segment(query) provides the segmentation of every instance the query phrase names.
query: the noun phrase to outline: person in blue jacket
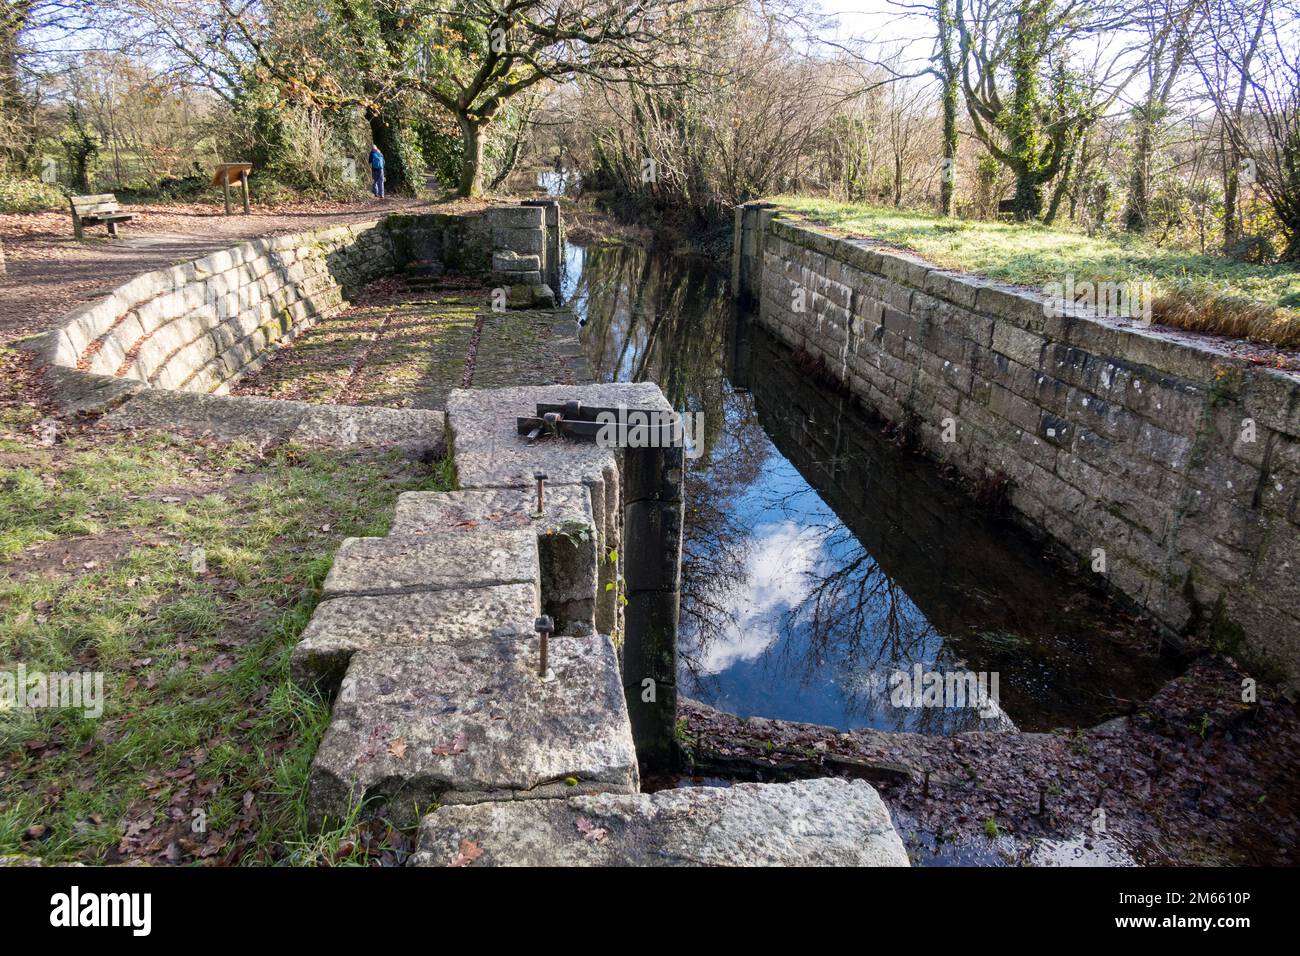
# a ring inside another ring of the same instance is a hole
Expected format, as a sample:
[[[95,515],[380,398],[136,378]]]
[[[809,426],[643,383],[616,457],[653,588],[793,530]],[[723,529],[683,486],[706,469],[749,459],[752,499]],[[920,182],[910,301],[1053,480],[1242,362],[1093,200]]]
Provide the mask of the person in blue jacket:
[[[384,198],[384,157],[377,145],[373,145],[369,156],[369,160],[372,173],[372,193],[379,198]]]

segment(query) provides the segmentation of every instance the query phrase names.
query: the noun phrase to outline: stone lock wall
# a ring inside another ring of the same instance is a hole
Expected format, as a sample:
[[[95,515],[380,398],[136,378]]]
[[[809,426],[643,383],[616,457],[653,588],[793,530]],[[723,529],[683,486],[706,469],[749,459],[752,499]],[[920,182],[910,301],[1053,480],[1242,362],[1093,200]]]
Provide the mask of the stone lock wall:
[[[226,391],[235,380],[259,367],[272,347],[295,337],[320,318],[342,307],[345,298],[369,282],[397,270],[399,264],[392,235],[379,222],[247,242],[179,266],[138,276],[106,297],[79,310],[62,327],[55,363],[95,374],[133,379],[160,388],[219,393]]]
[[[1053,317],[1038,293],[935,268],[923,260],[785,219],[762,203],[739,208],[733,274],[736,295],[758,301],[759,321],[787,344],[819,358],[866,406],[910,431],[928,453],[975,479],[1006,476],[1012,510],[1024,525],[1057,543],[1088,568],[1104,550],[1106,582],[1174,632],[1243,656],[1265,676],[1280,678],[1292,693],[1300,686],[1300,375],[1245,362],[1226,351],[1168,331],[1076,311]]]
[[[558,234],[558,211],[534,206],[500,206],[482,213],[393,215],[381,220],[247,242],[175,267],[143,274],[69,315],[61,327],[28,343],[49,370],[56,396],[66,411],[106,410],[144,387],[222,395],[241,377],[257,370],[274,348],[289,342],[320,319],[346,307],[346,301],[370,281],[395,273],[411,262],[434,260],[455,271],[481,275],[490,272],[494,250],[507,249],[547,254],[549,233]]]
[[[558,296],[561,241],[559,207],[556,201],[530,201],[518,206],[495,206],[488,209],[486,215],[492,250],[492,280],[501,284],[507,290],[508,302],[515,307],[553,307]]]

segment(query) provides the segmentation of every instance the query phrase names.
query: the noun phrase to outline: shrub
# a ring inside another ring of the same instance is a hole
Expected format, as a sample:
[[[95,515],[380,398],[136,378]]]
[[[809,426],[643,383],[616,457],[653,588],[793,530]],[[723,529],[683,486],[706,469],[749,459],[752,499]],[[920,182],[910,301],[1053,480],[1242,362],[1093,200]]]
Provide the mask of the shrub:
[[[65,153],[71,173],[73,187],[83,192],[90,192],[93,175],[97,166],[102,145],[99,135],[85,119],[79,107],[74,103],[68,110],[68,123],[60,137],[60,143]]]
[[[14,178],[0,177],[0,213],[29,213],[61,208],[66,205],[67,200],[65,191],[55,185],[44,182],[36,178]]]

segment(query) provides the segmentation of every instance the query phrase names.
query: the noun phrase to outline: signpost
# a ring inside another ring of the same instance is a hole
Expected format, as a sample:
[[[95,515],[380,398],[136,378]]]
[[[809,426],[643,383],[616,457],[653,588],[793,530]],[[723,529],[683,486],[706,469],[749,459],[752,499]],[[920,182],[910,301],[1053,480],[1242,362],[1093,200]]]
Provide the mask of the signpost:
[[[252,163],[242,162],[218,164],[213,180],[213,185],[222,185],[225,203],[225,215],[231,215],[230,187],[232,183],[237,182],[242,190],[243,210],[245,215],[250,214],[250,202],[248,184],[248,176],[252,168]]]

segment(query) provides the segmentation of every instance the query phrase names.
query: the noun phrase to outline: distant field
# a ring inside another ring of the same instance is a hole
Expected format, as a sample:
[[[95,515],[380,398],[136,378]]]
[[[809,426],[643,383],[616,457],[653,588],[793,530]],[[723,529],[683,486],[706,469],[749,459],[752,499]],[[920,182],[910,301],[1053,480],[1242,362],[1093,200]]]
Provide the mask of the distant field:
[[[1300,267],[1279,265],[1253,265],[1217,256],[1156,247],[1144,241],[1096,237],[1040,225],[958,220],[920,212],[837,202],[820,198],[780,196],[771,200],[785,210],[846,235],[868,237],[916,252],[944,268],[965,271],[1035,288],[1072,274],[1076,282],[1150,282],[1155,296],[1155,321],[1195,331],[1228,335],[1289,348],[1300,348]]]

